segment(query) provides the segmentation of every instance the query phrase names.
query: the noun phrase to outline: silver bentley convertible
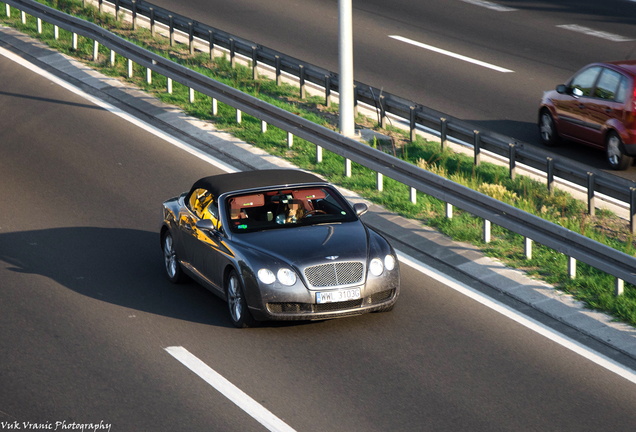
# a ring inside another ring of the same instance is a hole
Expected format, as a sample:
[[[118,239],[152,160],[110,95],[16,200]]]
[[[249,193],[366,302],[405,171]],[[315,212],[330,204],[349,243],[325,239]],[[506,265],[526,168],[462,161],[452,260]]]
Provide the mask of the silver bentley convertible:
[[[190,190],[163,203],[160,236],[167,276],[171,282],[179,283],[186,274],[228,302],[231,320],[236,327],[250,327],[264,320],[310,320],[335,318],[377,311],[391,311],[398,297],[400,288],[399,267],[395,251],[382,236],[365,225],[358,217],[368,210],[365,204],[350,205],[334,186],[312,174],[297,170],[264,170],[209,176],[196,181]]]

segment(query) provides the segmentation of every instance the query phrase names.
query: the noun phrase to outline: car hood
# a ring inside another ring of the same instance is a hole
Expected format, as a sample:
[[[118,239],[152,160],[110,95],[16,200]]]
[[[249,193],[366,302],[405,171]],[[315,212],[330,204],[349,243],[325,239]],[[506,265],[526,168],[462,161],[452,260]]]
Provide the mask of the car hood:
[[[353,260],[366,262],[368,246],[368,240],[366,228],[360,221],[337,224],[329,224],[279,229],[243,234],[237,239],[243,245],[278,258],[295,266],[300,267],[326,261],[326,256],[333,260],[342,261]]]

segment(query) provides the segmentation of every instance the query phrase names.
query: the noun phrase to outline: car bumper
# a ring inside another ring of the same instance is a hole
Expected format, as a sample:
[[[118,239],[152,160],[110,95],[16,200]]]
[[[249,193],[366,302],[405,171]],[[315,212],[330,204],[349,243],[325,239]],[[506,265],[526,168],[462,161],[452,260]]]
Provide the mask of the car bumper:
[[[311,297],[314,302],[302,302],[295,298],[286,299],[279,296],[275,301],[264,302],[260,307],[250,307],[250,311],[255,319],[262,321],[269,320],[315,320],[330,319],[351,316],[382,310],[394,305],[399,295],[400,289],[399,276],[379,284],[369,284],[361,287],[361,299],[340,302],[315,304],[315,294],[311,292]]]

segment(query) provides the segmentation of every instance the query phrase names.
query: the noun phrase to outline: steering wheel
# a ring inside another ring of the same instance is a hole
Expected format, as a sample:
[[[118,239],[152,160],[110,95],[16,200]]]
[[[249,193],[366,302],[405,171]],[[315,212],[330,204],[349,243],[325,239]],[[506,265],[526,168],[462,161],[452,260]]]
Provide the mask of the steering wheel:
[[[303,215],[303,218],[314,215],[315,214],[328,214],[324,211],[322,210],[312,210],[310,211],[309,211]]]

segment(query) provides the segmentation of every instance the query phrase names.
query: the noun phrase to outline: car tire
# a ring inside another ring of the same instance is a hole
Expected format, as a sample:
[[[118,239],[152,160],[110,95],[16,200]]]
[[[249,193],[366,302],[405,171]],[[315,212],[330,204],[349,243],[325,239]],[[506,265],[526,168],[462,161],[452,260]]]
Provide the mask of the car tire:
[[[557,130],[552,116],[548,109],[543,109],[540,114],[539,121],[540,138],[543,144],[548,147],[553,147],[557,145],[559,141]]]
[[[245,328],[257,326],[257,321],[252,316],[247,306],[241,281],[235,270],[231,270],[227,277],[226,286],[226,292],[228,305],[231,319],[234,326],[238,328]]]
[[[174,242],[171,234],[168,230],[164,236],[162,242],[162,247],[164,259],[164,267],[166,271],[166,275],[169,281],[176,284],[182,282],[185,278],[178,258],[174,246]]]
[[[608,133],[606,140],[606,158],[611,169],[616,170],[625,170],[632,164],[633,158],[622,153],[621,149],[622,145],[622,141],[619,135],[616,132],[612,131]]]

